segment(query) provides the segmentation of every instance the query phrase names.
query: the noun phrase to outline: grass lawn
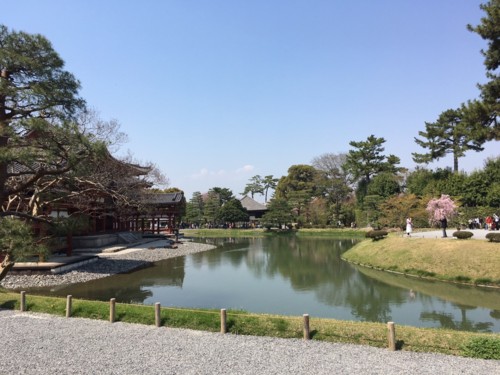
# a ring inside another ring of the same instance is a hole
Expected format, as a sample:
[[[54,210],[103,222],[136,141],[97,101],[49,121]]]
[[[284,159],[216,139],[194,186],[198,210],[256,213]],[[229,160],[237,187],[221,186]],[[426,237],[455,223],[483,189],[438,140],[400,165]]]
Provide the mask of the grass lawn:
[[[394,237],[389,237],[378,241],[364,240],[342,255],[347,261],[384,270],[399,272],[415,276],[436,278],[442,280],[468,283],[492,285],[500,287],[500,244],[492,242],[479,240],[452,240]]]

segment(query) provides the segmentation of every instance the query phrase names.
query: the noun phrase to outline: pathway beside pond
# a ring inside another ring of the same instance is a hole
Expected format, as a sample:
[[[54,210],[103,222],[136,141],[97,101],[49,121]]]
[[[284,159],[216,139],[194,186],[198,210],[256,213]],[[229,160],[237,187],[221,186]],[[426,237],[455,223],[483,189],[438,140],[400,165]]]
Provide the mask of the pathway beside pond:
[[[120,322],[116,323],[78,318],[64,318],[41,314],[0,310],[0,325],[9,328],[0,330],[0,340],[3,352],[9,354],[2,360],[1,373],[46,374],[198,374],[258,374],[262,375],[275,374],[291,375],[296,374],[433,374],[500,374],[500,361],[472,359],[446,355],[400,351],[395,352],[366,346],[320,342],[312,340],[282,339],[267,337],[244,336],[140,325]]]

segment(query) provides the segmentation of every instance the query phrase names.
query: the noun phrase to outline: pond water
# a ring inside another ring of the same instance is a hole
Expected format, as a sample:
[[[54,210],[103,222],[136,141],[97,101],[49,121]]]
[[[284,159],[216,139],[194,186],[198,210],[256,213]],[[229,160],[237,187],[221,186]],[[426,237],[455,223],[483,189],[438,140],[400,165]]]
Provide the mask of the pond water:
[[[151,267],[128,274],[118,275],[81,284],[41,291],[44,294],[65,296],[71,294],[75,298],[106,300],[116,298],[117,302],[152,304],[160,302],[163,307],[177,307],[242,309],[250,312],[300,316],[306,313],[310,316],[346,320],[382,322],[394,321],[398,324],[422,327],[437,327],[484,332],[500,332],[500,290],[462,286],[446,283],[425,281],[354,266],[341,260],[341,254],[354,245],[356,240],[351,239],[345,240],[278,236],[269,238],[203,239],[197,241],[216,244],[217,248],[210,251],[162,261]]]

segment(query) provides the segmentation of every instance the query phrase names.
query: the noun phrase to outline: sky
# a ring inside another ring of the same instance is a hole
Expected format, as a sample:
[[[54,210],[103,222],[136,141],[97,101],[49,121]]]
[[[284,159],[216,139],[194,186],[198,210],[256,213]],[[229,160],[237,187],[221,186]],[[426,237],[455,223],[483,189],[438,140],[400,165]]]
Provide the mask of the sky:
[[[477,25],[484,16],[479,0],[357,0],[210,0],[17,0],[3,3],[0,22],[10,29],[44,35],[65,62],[65,68],[81,82],[80,94],[103,120],[117,120],[129,140],[114,154],[118,157],[131,153],[137,162],[155,164],[170,180],[169,186],[183,189],[188,201],[194,192],[206,192],[213,187],[229,188],[238,197],[254,175],[283,177],[291,165],[310,164],[314,158],[326,153],[344,153],[352,149],[348,142],[365,140],[371,135],[384,138],[385,155],[394,154],[401,159],[401,166],[414,170],[411,152],[425,152],[414,140],[425,127],[425,122],[435,122],[442,111],[459,108],[462,103],[479,97],[478,83],[487,81],[481,51],[488,47],[480,36],[467,30],[467,24]],[[483,153],[469,152],[459,160],[459,168],[467,172],[482,168],[486,158],[500,156],[499,142],[488,142]],[[453,167],[451,156],[426,166],[431,169]]]

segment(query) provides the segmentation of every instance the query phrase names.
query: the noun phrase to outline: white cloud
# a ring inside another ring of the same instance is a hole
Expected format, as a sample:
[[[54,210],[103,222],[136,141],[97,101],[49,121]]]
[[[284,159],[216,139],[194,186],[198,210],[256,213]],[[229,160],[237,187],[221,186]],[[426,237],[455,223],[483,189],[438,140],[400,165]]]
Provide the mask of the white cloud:
[[[252,165],[246,165],[242,167],[237,169],[236,172],[237,173],[243,173],[250,172],[254,170],[254,166]]]
[[[225,170],[221,169],[217,171],[211,171],[206,168],[202,168],[200,171],[191,175],[191,178],[196,180],[210,178],[216,176],[223,176],[227,174]]]

